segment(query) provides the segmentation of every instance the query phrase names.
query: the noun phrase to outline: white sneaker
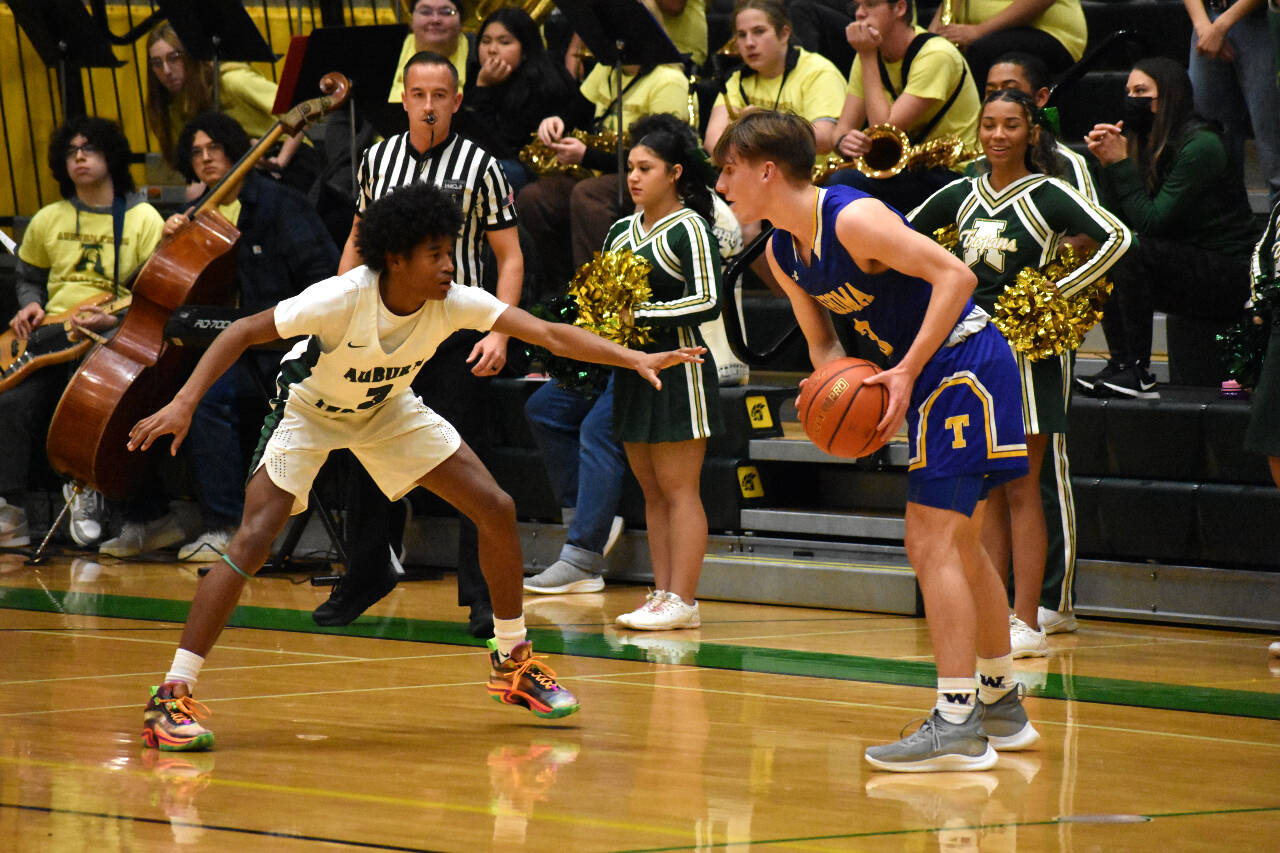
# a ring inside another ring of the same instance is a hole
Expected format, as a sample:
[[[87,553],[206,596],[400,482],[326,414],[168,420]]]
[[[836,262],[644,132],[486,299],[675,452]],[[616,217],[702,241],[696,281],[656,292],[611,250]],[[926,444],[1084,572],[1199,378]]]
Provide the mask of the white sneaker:
[[[102,544],[99,549],[100,554],[116,557],[129,557],[177,545],[184,540],[185,534],[174,515],[168,514],[161,518],[148,523],[127,522],[118,536]]]
[[[1269,644],[1269,655],[1273,657],[1280,657],[1280,641],[1276,641]]]
[[[691,605],[685,603],[680,596],[667,591],[661,600],[655,597],[652,605],[629,615],[628,627],[640,630],[668,630],[690,628],[696,628],[700,626],[699,606],[697,602]]]
[[[97,543],[103,535],[103,521],[106,516],[105,500],[102,494],[94,490],[85,488],[76,495],[74,486],[70,483],[65,483],[62,488],[63,499],[70,502],[69,532],[72,539],[77,545],[84,547]]]
[[[25,508],[7,503],[6,499],[0,498],[0,546],[9,547],[30,545],[29,529]]]
[[[1012,654],[1013,659],[1029,657],[1047,657],[1049,652],[1045,632],[1032,629],[1015,615],[1010,614],[1010,635]]]
[[[647,593],[644,603],[640,607],[633,611],[619,615],[615,620],[615,623],[627,627],[634,627],[631,623],[631,619],[643,613],[649,612],[658,607],[661,602],[665,600],[666,592],[659,589],[654,589]]]
[[[226,550],[234,533],[234,528],[219,528],[206,531],[196,539],[182,546],[178,552],[178,559],[183,561],[200,562],[210,562],[218,560]]]
[[[1037,613],[1037,618],[1040,626],[1045,634],[1051,634],[1073,632],[1079,628],[1077,619],[1072,611],[1057,611],[1039,607]]]

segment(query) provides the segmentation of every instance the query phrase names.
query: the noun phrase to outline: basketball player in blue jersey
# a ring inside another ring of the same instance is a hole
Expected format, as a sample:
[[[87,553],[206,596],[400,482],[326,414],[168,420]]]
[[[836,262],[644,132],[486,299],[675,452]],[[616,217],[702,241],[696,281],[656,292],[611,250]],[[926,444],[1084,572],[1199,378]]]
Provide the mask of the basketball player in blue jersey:
[[[306,336],[282,361],[277,394],[251,467],[243,519],[222,558],[198,587],[172,667],[144,710],[143,740],[147,746],[171,751],[210,749],[214,735],[197,721],[206,711],[190,697],[204,660],[231,614],[247,580],[261,567],[289,516],[306,509],[311,484],[330,451],[349,447],[389,499],[396,500],[418,485],[431,490],[465,513],[480,530],[480,562],[495,609],[488,692],[499,702],[526,707],[540,717],[562,717],[577,710],[578,702],[532,654],[522,618],[522,564],[514,504],[451,425],[421,402],[410,383],[443,340],[458,329],[494,330],[573,358],[634,369],[658,388],[657,371],[679,362],[700,361],[701,346],[651,354],[629,350],[574,326],[542,321],[478,288],[452,284],[454,241],[462,225],[461,213],[445,190],[421,182],[392,192],[367,207],[357,239],[364,265],[317,283],[270,309],[237,321],[216,338],[172,403],[133,426],[128,446],[144,450],[160,437],[172,433],[174,453],[186,435],[198,399],[248,347],[288,337]]]
[[[976,277],[960,260],[909,226],[898,212],[860,191],[845,187],[817,188],[809,180],[815,143],[810,125],[798,116],[762,111],[745,116],[726,129],[714,154],[723,171],[717,186],[742,221],[768,219],[777,227],[766,254],[791,303],[816,368],[845,355],[827,310],[844,317],[880,351],[890,368],[864,381],[885,386],[888,408],[877,427],[878,437],[889,438],[906,422],[910,446],[905,544],[921,589],[939,676],[935,709],[917,731],[893,744],[868,748],[865,757],[877,769],[906,772],[989,769],[997,763],[996,749],[1023,749],[1039,738],[1024,712],[1012,673],[1007,603],[1003,584],[980,542],[985,495],[995,486],[1027,473],[1019,378],[1007,343],[972,300]]]

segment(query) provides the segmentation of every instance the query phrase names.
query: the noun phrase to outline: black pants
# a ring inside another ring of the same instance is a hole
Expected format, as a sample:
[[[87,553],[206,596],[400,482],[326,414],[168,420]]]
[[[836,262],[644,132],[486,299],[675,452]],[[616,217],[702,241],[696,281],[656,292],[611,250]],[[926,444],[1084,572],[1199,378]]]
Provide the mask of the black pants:
[[[482,335],[476,332],[457,332],[444,342],[415,379],[413,388],[428,406],[455,426],[466,443],[483,459],[488,453],[487,417],[489,409],[489,379],[473,376],[465,359]],[[396,510],[361,467],[356,475],[348,508],[349,529],[354,531],[348,544],[350,571],[373,576],[384,574],[389,564],[391,532],[395,523],[403,524],[403,516]],[[477,528],[466,517],[459,515],[458,602],[461,607],[489,603],[489,592],[479,565]]]
[[[1124,363],[1137,362],[1145,366],[1151,362],[1153,311],[1227,323],[1240,316],[1248,291],[1248,255],[1238,257],[1222,255],[1180,242],[1142,237],[1110,272],[1114,288],[1101,320],[1112,359]]]

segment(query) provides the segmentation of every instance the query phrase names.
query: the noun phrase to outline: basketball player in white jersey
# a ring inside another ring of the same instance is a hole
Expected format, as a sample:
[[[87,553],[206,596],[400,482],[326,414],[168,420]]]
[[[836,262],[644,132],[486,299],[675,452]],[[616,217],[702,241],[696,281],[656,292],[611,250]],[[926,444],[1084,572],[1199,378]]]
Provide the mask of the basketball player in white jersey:
[[[130,449],[145,449],[161,436],[172,434],[175,453],[186,434],[195,405],[214,380],[250,346],[288,337],[307,335],[282,362],[276,400],[253,463],[242,523],[219,562],[199,586],[171,669],[145,708],[143,738],[147,746],[173,751],[209,749],[214,735],[197,721],[206,711],[189,697],[204,660],[232,612],[247,580],[261,567],[289,516],[306,508],[310,485],[330,451],[349,447],[389,499],[396,500],[418,485],[435,492],[470,517],[480,530],[480,563],[493,598],[495,639],[490,640],[492,672],[487,689],[496,701],[527,707],[541,717],[561,717],[578,710],[577,700],[533,657],[525,633],[521,602],[522,562],[513,503],[453,427],[423,404],[409,385],[442,340],[460,328],[499,331],[572,358],[631,368],[660,388],[657,371],[682,361],[700,361],[701,346],[654,354],[631,351],[570,325],[546,323],[480,289],[452,284],[454,241],[462,225],[460,212],[443,190],[421,182],[386,195],[367,208],[358,237],[363,265],[319,283],[265,311],[235,322],[214,341],[183,388],[166,407],[135,425],[130,436]]]

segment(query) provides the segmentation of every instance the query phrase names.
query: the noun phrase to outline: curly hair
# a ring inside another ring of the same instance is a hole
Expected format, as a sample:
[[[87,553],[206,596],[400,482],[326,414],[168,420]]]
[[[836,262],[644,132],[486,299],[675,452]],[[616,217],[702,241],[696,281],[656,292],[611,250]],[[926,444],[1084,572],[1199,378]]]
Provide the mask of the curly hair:
[[[701,149],[695,132],[687,123],[670,114],[652,114],[638,119],[630,125],[629,132],[635,146],[644,146],[652,151],[669,166],[681,165],[682,172],[676,183],[676,190],[682,203],[700,215],[710,223],[714,221],[714,210],[710,187],[718,177]]]
[[[80,116],[69,120],[55,131],[50,140],[48,152],[48,164],[59,185],[62,196],[69,199],[75,195],[76,187],[70,176],[67,165],[67,152],[73,139],[77,136],[83,136],[88,143],[97,147],[105,158],[115,195],[123,196],[134,191],[135,185],[129,170],[129,163],[132,153],[130,145],[119,125],[110,120],[89,116]]]
[[[416,183],[393,191],[372,203],[362,214],[357,235],[356,246],[366,266],[378,273],[385,269],[388,254],[406,255],[427,239],[438,237],[456,238],[463,224],[461,211],[451,195],[436,186],[424,183]]]
[[[148,71],[146,110],[148,127],[157,138],[161,153],[172,162],[175,157],[175,137],[177,129],[172,126],[170,115],[170,105],[176,102],[179,113],[184,116],[193,116],[213,108],[213,66],[211,62],[199,62],[188,55],[172,26],[167,22],[159,25],[148,36],[146,46],[148,57],[152,47],[162,40],[183,54],[184,81],[180,92],[170,93],[160,82],[154,72]]]
[[[1031,172],[1057,177],[1061,177],[1061,171],[1056,154],[1056,141],[1052,133],[1041,120],[1041,111],[1036,105],[1033,97],[1019,89],[999,89],[988,94],[983,103],[984,114],[987,105],[1001,101],[1012,102],[1020,107],[1026,120],[1029,136],[1032,128],[1039,128],[1038,139],[1033,143],[1029,140],[1024,155],[1025,166]],[[985,164],[989,171],[990,165],[989,159]]]
[[[200,180],[192,166],[192,147],[196,133],[202,131],[216,143],[220,144],[232,164],[238,162],[249,150],[251,146],[250,138],[236,121],[225,113],[210,111],[196,116],[184,126],[177,140],[175,152],[176,165],[183,176],[190,182],[196,182]]]

